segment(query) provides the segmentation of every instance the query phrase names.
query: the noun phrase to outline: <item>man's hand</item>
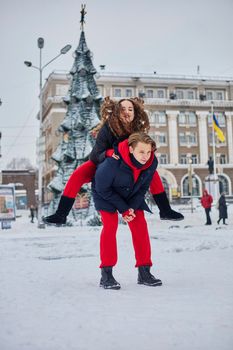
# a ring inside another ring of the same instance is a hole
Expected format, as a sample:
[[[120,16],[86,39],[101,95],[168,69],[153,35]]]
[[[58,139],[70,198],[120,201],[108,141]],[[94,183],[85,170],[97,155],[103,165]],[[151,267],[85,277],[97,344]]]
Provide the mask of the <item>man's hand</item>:
[[[127,212],[123,213],[123,219],[126,223],[132,221],[136,216],[134,212],[134,209],[130,208]]]

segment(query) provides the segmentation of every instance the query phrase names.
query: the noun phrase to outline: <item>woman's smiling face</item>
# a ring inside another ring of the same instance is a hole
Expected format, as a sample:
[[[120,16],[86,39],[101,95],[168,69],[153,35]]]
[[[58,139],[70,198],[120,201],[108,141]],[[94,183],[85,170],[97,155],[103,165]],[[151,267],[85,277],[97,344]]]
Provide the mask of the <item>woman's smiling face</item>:
[[[128,124],[126,123],[131,123],[134,119],[134,107],[132,102],[128,100],[123,100],[120,104],[121,108],[120,113],[120,118],[122,122]]]

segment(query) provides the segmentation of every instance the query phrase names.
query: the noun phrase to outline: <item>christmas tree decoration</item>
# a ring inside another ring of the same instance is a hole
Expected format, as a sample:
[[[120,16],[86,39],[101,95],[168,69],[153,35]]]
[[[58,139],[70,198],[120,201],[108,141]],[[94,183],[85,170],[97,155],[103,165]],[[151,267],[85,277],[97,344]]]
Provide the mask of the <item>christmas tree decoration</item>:
[[[71,81],[67,96],[64,97],[64,101],[67,106],[67,111],[64,119],[57,130],[63,134],[62,140],[53,154],[52,158],[57,164],[57,170],[55,176],[48,185],[48,189],[53,193],[53,199],[50,203],[48,213],[51,214],[56,210],[65,185],[73,171],[80,165],[87,160],[95,142],[92,131],[100,122],[100,106],[102,102],[102,97],[99,92],[94,77],[96,71],[92,62],[92,55],[87,46],[84,32],[85,5],[82,5],[81,16],[81,33],[79,43],[74,55],[74,62],[70,72]],[[76,201],[78,204],[74,206],[70,214],[68,222],[73,223],[97,223],[98,217],[95,211],[91,195],[91,190],[89,185],[84,185],[85,199],[82,192]]]

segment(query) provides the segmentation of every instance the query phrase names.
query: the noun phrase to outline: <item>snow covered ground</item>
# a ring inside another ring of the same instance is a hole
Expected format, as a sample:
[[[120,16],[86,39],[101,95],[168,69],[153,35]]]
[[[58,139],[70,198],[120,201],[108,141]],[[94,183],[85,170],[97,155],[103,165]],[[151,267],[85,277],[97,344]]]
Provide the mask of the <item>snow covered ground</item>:
[[[100,228],[86,227],[57,228],[51,227],[41,230],[31,223],[27,212],[21,212],[22,216],[13,223],[11,230],[0,230],[0,350],[97,350],[101,349],[168,350],[172,349],[185,350],[233,350],[233,204],[228,209],[229,215],[228,226],[217,225],[217,211],[213,209],[211,215],[214,222],[213,226],[205,226],[204,210],[198,207],[193,214],[187,206],[181,210],[185,215],[185,220],[181,222],[166,222],[158,220],[158,213],[148,216],[154,265],[153,271],[163,282],[163,287],[147,287],[136,284],[137,271],[134,267],[134,256],[129,229],[124,225],[119,225],[118,242],[119,261],[114,274],[123,287],[118,291],[104,290],[98,287],[100,277],[99,264],[99,236]]]

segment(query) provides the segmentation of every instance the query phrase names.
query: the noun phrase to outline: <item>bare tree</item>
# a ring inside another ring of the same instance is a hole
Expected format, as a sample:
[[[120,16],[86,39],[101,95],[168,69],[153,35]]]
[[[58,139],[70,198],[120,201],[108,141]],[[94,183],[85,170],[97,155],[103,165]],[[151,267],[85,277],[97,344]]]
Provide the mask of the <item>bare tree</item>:
[[[31,169],[35,169],[35,168],[31,163],[31,161],[27,158],[24,157],[20,158],[14,158],[7,164],[6,169],[11,170],[22,170]]]

